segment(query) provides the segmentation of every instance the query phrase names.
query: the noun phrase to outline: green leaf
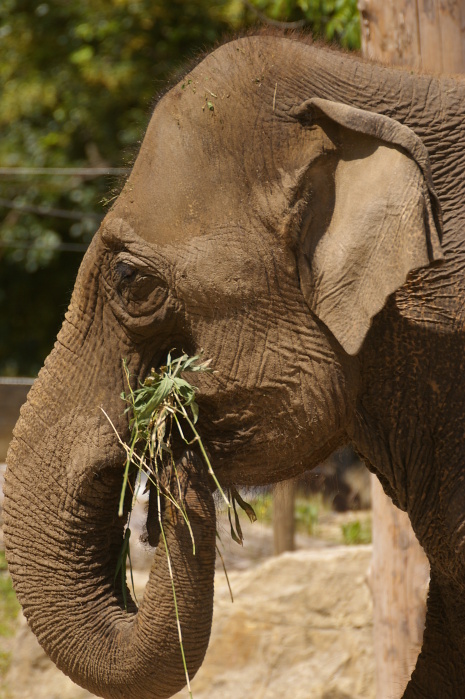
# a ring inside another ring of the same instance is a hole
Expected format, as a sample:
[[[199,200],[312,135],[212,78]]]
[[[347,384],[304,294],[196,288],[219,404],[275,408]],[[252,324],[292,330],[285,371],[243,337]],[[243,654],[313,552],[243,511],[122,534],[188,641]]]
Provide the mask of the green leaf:
[[[171,378],[165,375],[158,384],[154,386],[155,389],[149,399],[145,403],[146,397],[146,392],[141,396],[141,400],[137,403],[138,407],[138,419],[144,420],[150,417],[153,412],[157,409],[168,396],[172,389],[173,383]]]
[[[190,408],[192,413],[193,419],[193,423],[196,424],[199,416],[199,409],[198,404],[194,401],[192,401],[189,405]]]
[[[188,368],[193,364],[199,359],[200,359],[200,355],[195,355],[195,356],[187,358],[182,367],[182,371],[186,371],[190,370],[191,371],[195,370],[195,367],[194,367],[190,369]]]
[[[204,372],[208,373],[213,371],[212,370],[210,366],[212,360],[210,359],[200,364],[199,364],[190,368],[189,371],[196,372]]]
[[[196,389],[190,383],[183,379],[179,377],[177,377],[172,379],[173,383],[182,394],[187,393],[187,394],[194,393]]]

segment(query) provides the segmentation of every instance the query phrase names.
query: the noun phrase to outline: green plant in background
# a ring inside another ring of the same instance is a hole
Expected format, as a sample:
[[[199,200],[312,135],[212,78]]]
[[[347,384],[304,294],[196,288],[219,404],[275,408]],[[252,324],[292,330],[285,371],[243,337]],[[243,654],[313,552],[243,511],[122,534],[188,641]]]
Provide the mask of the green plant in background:
[[[196,0],[71,0],[56,2],[25,0],[1,0],[0,5],[0,83],[3,89],[0,104],[0,131],[8,136],[0,139],[0,167],[69,168],[128,167],[144,133],[156,93],[166,89],[169,76],[200,51],[211,47],[231,26],[220,14],[226,1]],[[82,256],[105,213],[103,200],[110,200],[121,185],[116,177],[47,175],[0,176],[0,374],[36,376],[59,330]],[[45,215],[36,208],[59,211]]]
[[[318,522],[322,504],[320,498],[305,499],[300,499],[296,500],[295,507],[295,517],[297,530],[302,531],[311,536],[316,536],[318,529]]]
[[[298,497],[295,502],[295,520],[296,530],[307,535],[314,536],[318,535],[318,525],[320,516],[322,512],[329,508],[324,503],[321,494],[315,494],[308,498]],[[258,520],[265,524],[271,524],[273,519],[273,497],[271,492],[267,492],[254,497],[250,500]]]
[[[288,22],[291,28],[300,28],[306,31],[310,30],[314,37],[338,44],[348,49],[360,49],[360,23],[356,0],[230,0],[226,5],[224,14],[233,25],[238,26],[260,20],[264,25],[268,22],[285,27]]]
[[[7,566],[4,552],[0,550],[0,640],[3,638],[8,638],[14,635],[16,628],[16,621],[20,608],[12,584],[11,579],[7,572]],[[9,652],[4,650],[0,649],[0,680],[5,676],[10,664],[11,657]]]
[[[295,501],[295,525],[296,531],[309,536],[318,537],[333,544],[342,542],[347,545],[355,545],[372,543],[371,519],[366,516],[359,520],[340,523],[339,516],[334,514],[330,503],[325,501],[322,493],[316,493],[306,497],[298,495]],[[264,524],[271,525],[273,518],[273,499],[271,491],[252,497],[251,503],[259,521]]]
[[[253,496],[250,500],[257,518],[261,522],[267,524],[271,524],[272,520],[273,508],[273,502],[272,493],[267,492],[257,495]]]
[[[343,543],[347,545],[353,545],[368,544],[372,542],[372,530],[371,521],[369,520],[359,521],[361,520],[357,520],[340,525],[341,528]]]
[[[20,606],[17,601],[10,577],[7,572],[7,565],[4,552],[0,550],[0,636],[9,636],[13,635],[15,629],[14,622],[20,610]]]

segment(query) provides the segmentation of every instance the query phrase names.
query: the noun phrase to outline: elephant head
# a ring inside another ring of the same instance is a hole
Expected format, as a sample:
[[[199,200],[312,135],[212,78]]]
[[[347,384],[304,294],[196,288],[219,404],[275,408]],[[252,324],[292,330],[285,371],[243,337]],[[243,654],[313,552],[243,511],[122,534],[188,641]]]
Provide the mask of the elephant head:
[[[52,659],[77,682],[104,697],[169,697],[185,684],[167,563],[158,548],[141,609],[125,609],[112,581],[125,523],[116,514],[125,457],[100,409],[106,410],[122,436],[129,430],[119,395],[123,387],[122,359],[126,357],[132,377],[142,378],[174,348],[192,353],[202,349],[216,371],[198,378],[201,431],[222,486],[276,482],[312,467],[342,443],[353,439],[396,502],[410,513],[417,532],[428,542],[429,521],[418,504],[415,471],[406,457],[416,425],[424,428],[437,404],[432,400],[421,414],[411,385],[422,373],[407,362],[424,333],[431,352],[443,319],[420,295],[443,266],[441,214],[435,189],[434,148],[423,143],[424,122],[412,123],[419,78],[373,66],[290,39],[262,36],[229,42],[211,54],[158,102],[131,174],[84,257],[64,325],[22,411],[9,454],[5,511],[5,534],[11,575],[28,621]],[[199,546],[193,557],[187,530],[168,507],[165,513],[187,663],[191,677],[201,664],[208,642],[212,609],[215,524],[211,482],[194,455],[179,455],[187,501]],[[407,419],[405,431],[390,415],[396,407]],[[398,87],[403,83],[403,106],[399,106]],[[369,81],[379,90],[359,89]]]

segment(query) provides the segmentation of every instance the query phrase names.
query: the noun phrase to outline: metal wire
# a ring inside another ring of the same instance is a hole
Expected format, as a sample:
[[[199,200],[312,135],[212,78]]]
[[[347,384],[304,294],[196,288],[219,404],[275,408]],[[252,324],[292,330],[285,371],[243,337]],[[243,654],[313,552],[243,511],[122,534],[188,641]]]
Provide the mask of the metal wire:
[[[58,243],[57,245],[42,243],[37,244],[29,242],[11,241],[0,240],[0,248],[24,249],[36,251],[45,250],[53,252],[57,251],[70,252],[86,252],[88,245],[76,243]]]
[[[14,167],[0,167],[0,176],[28,176],[32,175],[59,176],[98,177],[108,175],[125,175],[131,172],[130,168],[63,168],[44,167],[40,168]]]
[[[51,208],[47,207],[22,204],[6,199],[0,198],[0,207],[8,208],[28,213],[37,214],[43,216],[48,216],[76,220],[89,219],[93,219],[99,222],[102,220],[103,216],[92,212],[79,212],[75,211]]]

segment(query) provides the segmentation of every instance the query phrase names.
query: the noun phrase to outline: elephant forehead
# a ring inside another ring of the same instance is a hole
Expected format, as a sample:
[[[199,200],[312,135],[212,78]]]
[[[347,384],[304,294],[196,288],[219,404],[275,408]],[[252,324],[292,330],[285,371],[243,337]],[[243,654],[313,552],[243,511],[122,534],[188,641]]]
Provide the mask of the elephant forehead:
[[[265,67],[258,72],[241,54],[230,48],[234,52],[225,68],[224,50],[211,55],[162,99],[156,107],[130,177],[115,207],[115,214],[125,220],[145,240],[159,244],[170,243],[207,233],[211,228],[231,224],[247,226],[253,213],[258,189],[281,178],[279,154],[291,140],[289,132],[297,126],[278,118],[273,109],[275,84],[273,76],[266,78]]]
[[[240,220],[246,203],[247,192],[243,185],[244,178],[238,160],[228,157],[209,113],[201,116],[212,123],[207,126],[190,121],[187,112],[180,117],[172,108],[170,100],[158,107],[153,117],[131,175],[117,204],[117,214],[126,220],[139,235],[150,242],[168,243],[190,235],[199,235],[212,224],[221,224],[231,220]]]
[[[221,106],[213,106],[222,99],[216,99],[204,90],[201,95],[199,81],[191,82],[186,81],[175,88],[160,101],[153,115],[132,172],[117,204],[117,214],[126,220],[139,235],[148,241],[163,244],[208,232],[212,225],[223,225],[229,222],[244,223],[244,216],[250,193],[244,168],[244,160],[230,151],[231,137],[231,115]],[[219,88],[212,84],[211,93]],[[198,90],[191,87],[198,84]]]

